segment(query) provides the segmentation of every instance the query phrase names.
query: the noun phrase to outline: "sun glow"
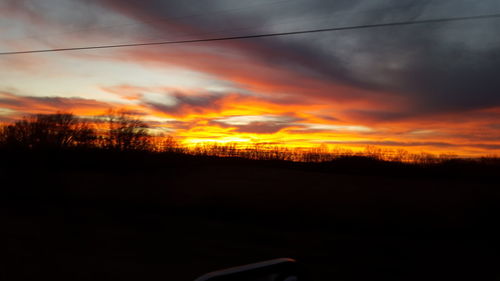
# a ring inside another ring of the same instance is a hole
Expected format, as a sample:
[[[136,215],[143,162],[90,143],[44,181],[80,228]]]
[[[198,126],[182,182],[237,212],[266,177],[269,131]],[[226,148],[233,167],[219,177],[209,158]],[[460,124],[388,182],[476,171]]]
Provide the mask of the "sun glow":
[[[351,37],[347,34],[340,40],[321,35],[314,40],[298,40],[283,38],[291,46],[271,44],[272,39],[258,43],[252,40],[235,42],[117,49],[2,57],[2,81],[0,87],[0,123],[11,123],[25,116],[66,112],[91,120],[106,113],[109,108],[124,110],[148,124],[150,133],[156,136],[170,135],[186,146],[209,144],[269,145],[290,148],[315,148],[322,145],[332,150],[339,146],[358,151],[373,146],[390,149],[400,149],[412,152],[451,153],[464,156],[477,156],[500,153],[500,107],[496,103],[474,102],[484,96],[486,102],[491,99],[488,93],[462,93],[460,88],[473,89],[482,87],[466,84],[481,80],[465,79],[451,83],[446,78],[455,76],[433,71],[441,69],[436,63],[456,60],[445,52],[443,60],[429,61],[427,72],[435,74],[434,85],[426,86],[420,81],[421,65],[412,58],[433,48],[419,50],[418,44],[404,47],[390,44],[412,42],[405,37],[400,40],[380,34],[380,41],[386,44],[364,44],[364,37]],[[19,12],[4,12],[1,18],[8,26],[0,41],[0,48],[10,50],[54,47],[43,40],[35,46],[10,37],[39,33],[55,28],[63,30],[67,27],[40,15],[36,27],[30,19],[36,15],[22,16],[23,5],[13,5]],[[112,38],[117,35],[94,32],[67,34],[58,39],[69,45],[89,44],[97,39]],[[180,22],[163,23],[159,26],[149,21],[142,28],[173,34],[179,32]],[[495,67],[481,67],[477,50],[461,45],[479,71],[487,72]],[[467,68],[450,65],[449,71],[459,77],[470,74]],[[444,37],[433,38],[425,46],[451,46]],[[124,14],[121,3],[119,9],[106,11],[124,20],[136,22]],[[127,35],[132,43],[135,39],[136,31]],[[491,78],[490,88],[494,90],[498,83]],[[391,52],[380,52],[382,46],[390,47]],[[434,89],[445,89],[448,93],[437,93]],[[195,33],[198,25],[187,29]],[[480,74],[487,78],[496,76]]]

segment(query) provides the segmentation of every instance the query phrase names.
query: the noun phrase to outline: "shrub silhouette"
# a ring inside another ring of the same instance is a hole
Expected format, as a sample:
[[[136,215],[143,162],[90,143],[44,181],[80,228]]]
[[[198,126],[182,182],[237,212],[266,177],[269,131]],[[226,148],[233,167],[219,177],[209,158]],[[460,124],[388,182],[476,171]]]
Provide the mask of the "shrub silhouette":
[[[109,110],[107,114],[90,121],[79,118],[70,113],[40,114],[24,118],[12,124],[4,126],[0,128],[0,147],[8,149],[26,149],[47,150],[77,148],[103,148],[121,151],[142,150],[152,150],[152,137],[147,133],[148,126],[142,121],[123,111],[119,111]],[[93,125],[102,128],[104,123],[104,130],[96,130]]]
[[[0,142],[3,147],[8,148],[31,149],[65,149],[79,147],[90,146],[96,138],[95,132],[87,123],[71,114],[67,113],[56,113],[58,114],[43,115],[39,114],[31,117],[26,117],[21,120],[9,125],[3,127],[0,136]]]
[[[109,110],[107,114],[104,116],[104,120],[107,124],[108,127],[107,134],[104,138],[104,146],[110,149],[121,151],[142,150],[152,150],[152,141],[150,136],[147,131],[148,127],[144,122],[137,118],[134,118],[131,114],[124,111],[119,111]]]

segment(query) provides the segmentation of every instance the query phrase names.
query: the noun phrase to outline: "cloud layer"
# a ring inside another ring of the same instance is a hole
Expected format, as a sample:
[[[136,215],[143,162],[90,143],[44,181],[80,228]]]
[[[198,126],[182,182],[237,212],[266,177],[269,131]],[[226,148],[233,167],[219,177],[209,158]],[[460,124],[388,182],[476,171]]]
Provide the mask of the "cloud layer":
[[[500,139],[500,80],[496,78],[500,70],[500,18],[469,21],[398,26],[256,39],[113,50],[109,51],[64,54],[72,59],[114,64],[128,63],[154,71],[173,69],[203,75],[203,79],[191,74],[192,79],[162,81],[160,74],[152,81],[136,84],[114,78],[93,86],[101,92],[116,96],[115,102],[99,99],[95,93],[91,99],[71,93],[60,93],[56,96],[19,95],[7,90],[0,97],[0,107],[5,109],[2,116],[63,110],[94,113],[107,107],[126,107],[142,114],[185,139],[241,139],[296,143],[341,143],[354,145],[373,144],[395,147],[424,147],[439,150],[450,149],[467,153],[499,151]],[[201,1],[77,0],[66,1],[52,0],[40,2],[7,0],[0,7],[5,23],[18,22],[16,29],[10,30],[2,48],[59,47],[96,43],[137,42],[205,38],[416,20],[500,13],[500,2],[493,0],[476,1],[460,0],[435,1],[391,0],[355,1],[303,0],[262,0],[247,2],[224,0]],[[6,60],[0,62],[23,73],[34,72],[28,59]],[[36,71],[53,64],[74,74],[77,69],[56,60],[41,59]],[[31,32],[36,34],[34,42],[14,40]],[[54,36],[40,36],[41,27],[54,30]],[[2,82],[2,89],[23,87]]]

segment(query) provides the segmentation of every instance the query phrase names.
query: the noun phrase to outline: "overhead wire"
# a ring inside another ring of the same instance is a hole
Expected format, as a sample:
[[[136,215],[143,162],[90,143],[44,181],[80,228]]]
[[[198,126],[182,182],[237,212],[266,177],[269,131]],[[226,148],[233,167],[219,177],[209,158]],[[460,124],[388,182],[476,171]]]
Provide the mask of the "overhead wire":
[[[362,14],[371,13],[381,11],[391,13],[394,11],[399,11],[401,7],[407,8],[415,6],[415,4],[411,5],[395,5],[388,8],[372,8],[365,10],[357,11],[353,14],[352,12],[338,11],[329,12],[321,16],[316,16],[312,19],[305,21],[299,18],[291,18],[274,22],[272,21],[264,26],[257,26],[253,25],[239,26],[236,28],[232,27],[213,30],[214,29],[193,33],[189,32],[181,34],[172,38],[172,34],[170,34],[169,38],[165,38],[159,39],[160,34],[145,36],[136,38],[135,44],[138,40],[142,41],[151,40],[186,40],[193,37],[216,36],[222,37],[234,36],[236,35],[230,35],[236,32],[251,31],[255,32],[263,27],[268,30],[278,30],[277,27],[285,25],[300,26],[311,26],[314,22],[318,27],[325,24],[330,25],[333,19],[344,19],[347,17],[351,18],[358,17]],[[130,44],[135,42],[127,41],[125,42],[117,42],[112,44]],[[273,2],[273,4],[281,4],[281,1],[277,2]],[[302,16],[305,13],[301,13]]]
[[[97,30],[102,30],[118,28],[127,28],[133,26],[138,26],[142,24],[148,24],[166,22],[174,20],[182,20],[200,17],[201,18],[212,17],[215,15],[221,15],[228,14],[232,16],[233,13],[248,12],[248,9],[262,6],[263,3],[255,3],[252,5],[244,6],[228,9],[206,11],[202,14],[192,14],[169,17],[161,17],[146,19],[140,22],[127,23],[118,25],[93,26],[83,29],[77,29],[59,33],[40,34],[17,39],[39,39],[42,35],[44,39],[57,36]],[[251,26],[241,26],[237,28],[232,27],[215,30],[208,30],[194,33],[190,32],[184,32],[181,34],[171,34],[166,38],[159,33],[153,35],[137,37],[135,41],[121,41],[109,43],[106,45],[119,45],[138,44],[138,41],[155,40],[186,40],[193,37],[212,36],[234,36],[226,33],[233,34],[236,32],[240,32],[249,30],[254,31],[260,29],[254,25]],[[300,23],[300,26],[308,25],[312,22],[322,22],[330,25],[331,18],[338,18],[346,15],[346,11],[334,11],[322,16],[314,17],[313,21],[310,20],[305,22],[295,19],[291,19],[279,22],[266,27],[266,29],[275,29],[275,26]],[[409,5],[394,5],[390,7],[364,10],[356,12],[352,17],[367,13],[371,13],[375,11],[385,11],[383,12],[398,10],[403,7],[406,8],[414,6],[415,4]],[[301,0],[279,0],[275,1],[270,1],[266,2],[266,10],[270,7]],[[58,49],[53,44],[46,42],[49,46],[51,44],[53,49]]]
[[[300,30],[284,32],[264,33],[235,36],[218,37],[194,39],[151,42],[141,43],[120,44],[108,45],[92,46],[74,47],[64,48],[44,49],[20,51],[4,52],[0,52],[0,55],[11,55],[22,54],[39,53],[56,52],[99,49],[119,48],[128,47],[150,46],[161,45],[180,44],[210,42],[219,41],[237,40],[257,38],[263,38],[279,36],[297,35],[302,34],[337,31],[362,29],[397,26],[410,25],[451,22],[473,20],[500,18],[500,13],[498,14],[490,14],[470,16],[428,19],[409,21],[402,21],[383,23],[356,25],[351,26],[335,27],[322,28],[305,30]]]
[[[179,16],[158,17],[144,20],[138,22],[110,25],[96,25],[81,29],[70,30],[63,32],[44,34],[32,34],[26,37],[10,38],[15,40],[34,39],[40,40],[40,37],[47,39],[65,35],[91,31],[106,30],[118,28],[126,28],[139,26],[143,24],[148,24],[165,22],[189,19],[212,17],[216,15],[220,15],[243,12],[241,11],[248,12],[248,9],[258,7],[262,5],[262,3],[228,9],[205,11],[204,13],[183,15]],[[168,38],[171,40],[184,40],[183,37],[194,36],[198,36],[217,35],[225,31],[232,31],[255,30],[255,26],[249,26],[247,27],[240,27],[236,29],[232,28],[225,28],[222,30],[194,33],[187,33],[181,34],[180,38]],[[355,16],[366,13],[370,13],[376,11],[388,11],[397,10],[402,7],[408,8],[408,5],[396,5],[388,8],[380,8],[361,11],[357,11]],[[334,11],[325,16],[315,17],[315,21],[326,18],[329,19],[336,17],[339,13],[340,16],[346,15],[346,11]],[[266,2],[266,9],[269,9],[269,7],[291,2],[299,1],[301,0],[279,0],[275,1]],[[142,40],[148,40],[158,38],[158,33],[157,35],[140,38]],[[130,41],[114,42],[110,44],[130,44]],[[279,24],[294,22],[298,21],[294,19],[284,22],[280,22]]]
[[[190,19],[198,17],[208,17],[218,15],[223,15],[228,13],[232,13],[242,11],[246,11],[251,8],[257,7],[263,4],[252,4],[254,5],[242,6],[238,7],[229,9],[206,11],[203,13],[174,16],[160,17],[142,20],[143,21],[132,22],[121,24],[98,25],[90,26],[86,28],[76,29],[59,32],[55,33],[43,34],[43,38],[52,37],[57,37],[63,35],[73,34],[83,32],[102,30],[120,28],[126,28],[130,27],[139,26],[143,24],[149,24],[154,23],[174,21],[181,20]],[[278,1],[267,2],[265,6],[270,6],[277,5],[298,0],[276,0]],[[37,38],[41,35],[37,34],[32,34],[23,37],[15,38],[10,38],[13,39],[19,40]]]

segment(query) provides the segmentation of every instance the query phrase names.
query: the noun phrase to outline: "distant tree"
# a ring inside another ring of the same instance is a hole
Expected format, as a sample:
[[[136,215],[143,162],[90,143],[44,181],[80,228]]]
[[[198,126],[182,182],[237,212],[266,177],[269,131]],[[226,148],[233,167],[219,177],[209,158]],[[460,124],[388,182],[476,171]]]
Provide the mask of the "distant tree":
[[[5,126],[2,128],[0,140],[2,146],[10,148],[48,149],[64,149],[81,146],[91,146],[95,136],[94,130],[85,122],[69,113],[59,113],[55,114],[43,115],[42,114],[26,117],[10,125]]]
[[[144,122],[125,111],[121,111],[109,110],[104,117],[108,126],[108,130],[105,143],[108,148],[121,151],[138,150],[149,150],[152,144],[151,137],[147,131],[148,127]]]
[[[184,152],[184,150],[181,144],[172,136],[168,135],[169,136],[164,137],[161,143],[161,151],[169,153],[180,153]]]

